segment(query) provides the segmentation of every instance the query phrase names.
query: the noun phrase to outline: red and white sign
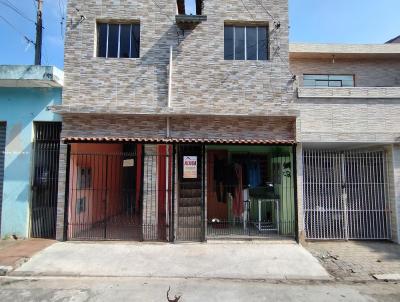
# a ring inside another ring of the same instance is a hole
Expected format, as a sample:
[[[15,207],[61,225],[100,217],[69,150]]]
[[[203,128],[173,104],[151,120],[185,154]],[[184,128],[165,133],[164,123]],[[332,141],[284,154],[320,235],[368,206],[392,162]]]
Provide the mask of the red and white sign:
[[[197,160],[197,156],[184,156],[183,159],[183,178],[186,179],[196,179],[197,177],[197,166],[198,162]]]

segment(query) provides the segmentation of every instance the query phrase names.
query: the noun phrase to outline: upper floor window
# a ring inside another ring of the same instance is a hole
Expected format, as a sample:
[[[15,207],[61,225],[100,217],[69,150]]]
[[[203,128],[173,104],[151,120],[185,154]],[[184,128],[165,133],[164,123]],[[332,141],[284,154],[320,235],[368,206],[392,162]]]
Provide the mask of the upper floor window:
[[[267,26],[237,26],[225,25],[224,40],[224,56],[225,60],[268,60],[268,50],[269,46],[268,39],[268,30]]]
[[[304,86],[309,87],[354,87],[354,75],[304,75],[303,78],[304,82]]]
[[[140,52],[140,24],[116,24],[98,23],[98,32],[97,55],[98,57],[113,58],[139,58]]]

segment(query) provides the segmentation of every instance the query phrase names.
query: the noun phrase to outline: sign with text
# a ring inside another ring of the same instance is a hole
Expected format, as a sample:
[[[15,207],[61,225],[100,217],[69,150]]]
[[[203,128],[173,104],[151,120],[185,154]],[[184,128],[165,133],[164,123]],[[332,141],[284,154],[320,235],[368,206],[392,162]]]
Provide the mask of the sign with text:
[[[198,166],[197,156],[184,156],[183,159],[183,178],[186,179],[196,179],[197,177],[197,164]]]

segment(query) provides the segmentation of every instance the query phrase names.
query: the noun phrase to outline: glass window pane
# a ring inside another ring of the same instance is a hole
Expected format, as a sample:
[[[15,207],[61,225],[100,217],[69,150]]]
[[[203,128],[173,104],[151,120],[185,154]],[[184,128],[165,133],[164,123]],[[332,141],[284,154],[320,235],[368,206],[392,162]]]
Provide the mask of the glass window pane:
[[[234,48],[233,35],[233,27],[231,26],[225,26],[224,33],[224,59],[227,60],[233,60],[234,58],[233,52]]]
[[[132,24],[132,28],[131,47],[131,58],[139,58],[140,54],[140,25],[138,24],[134,24],[133,26]]]
[[[350,81],[342,81],[343,88],[344,87],[354,87],[354,81],[352,80]]]
[[[332,80],[351,80],[352,78],[352,76],[350,75],[329,75],[329,79]]]
[[[235,27],[235,59],[238,60],[244,60],[245,58],[245,28],[243,27]]]
[[[268,58],[268,38],[267,27],[258,27],[258,60],[267,60]]]
[[[308,87],[312,87],[316,86],[315,80],[310,80],[304,79],[303,84],[304,86]]]
[[[247,60],[257,60],[257,27],[246,27],[246,36],[247,44],[246,42],[247,50]]]
[[[325,81],[329,80],[329,76],[327,75],[304,75],[303,78],[309,80],[327,80]]]
[[[131,29],[131,25],[121,25],[120,40],[120,53],[119,57],[122,58],[129,58],[130,56],[130,45]]]
[[[98,24],[98,31],[97,54],[98,57],[106,57],[107,45],[107,24]]]
[[[342,81],[329,81],[329,87],[342,87]]]
[[[328,87],[329,81],[317,80],[315,82],[315,86],[320,87]]]
[[[119,29],[119,25],[114,24],[110,24],[109,27],[108,47],[108,57],[111,58],[117,58],[118,56],[118,47]]]

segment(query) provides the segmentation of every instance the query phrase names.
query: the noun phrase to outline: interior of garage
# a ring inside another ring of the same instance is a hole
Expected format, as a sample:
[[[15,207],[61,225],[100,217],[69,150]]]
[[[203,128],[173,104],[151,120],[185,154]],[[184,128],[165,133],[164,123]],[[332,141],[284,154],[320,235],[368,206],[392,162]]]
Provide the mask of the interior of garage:
[[[280,238],[284,236],[295,236],[295,203],[293,158],[292,147],[282,146],[255,146],[221,145],[210,145],[206,147],[207,157],[207,239],[222,238],[246,238],[250,237],[267,238]]]

